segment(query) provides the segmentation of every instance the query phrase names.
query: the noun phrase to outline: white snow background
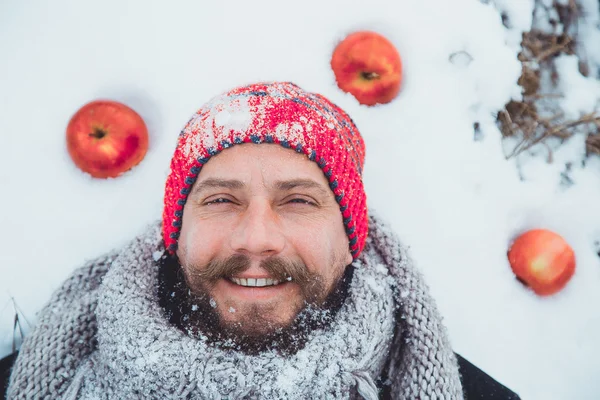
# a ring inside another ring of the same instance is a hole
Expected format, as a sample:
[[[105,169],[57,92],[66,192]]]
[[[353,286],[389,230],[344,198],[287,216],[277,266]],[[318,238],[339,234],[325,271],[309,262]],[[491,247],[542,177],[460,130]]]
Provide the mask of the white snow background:
[[[25,329],[36,321],[35,315],[70,272],[82,263],[126,242],[161,215],[163,187],[177,135],[190,116],[209,98],[233,87],[257,81],[287,80],[326,96],[350,113],[366,140],[367,156],[364,179],[370,205],[394,226],[423,271],[445,319],[455,350],[526,399],[600,399],[600,259],[597,254],[600,237],[600,157],[590,157],[582,168],[584,135],[576,136],[556,150],[552,165],[541,154],[506,160],[495,115],[511,98],[520,99],[518,54],[521,32],[531,28],[533,0],[498,0],[496,5],[470,0],[321,1],[174,2],[146,1],[34,1],[4,0],[0,2],[0,239],[0,357],[11,352],[15,299]],[[116,99],[132,107],[147,121],[151,146],[143,163],[118,179],[96,180],[76,169],[66,151],[65,130],[69,119],[81,105],[98,98]],[[329,62],[334,47],[347,33],[366,28],[387,36],[397,47],[403,60],[404,78],[400,96],[388,105],[367,108],[337,88]],[[566,238],[576,253],[578,270],[568,286],[556,296],[541,299],[522,286],[513,275],[505,255],[512,237],[529,228],[550,228]],[[579,74],[576,57],[562,57],[558,62],[565,94],[564,109],[575,118],[592,110],[600,97],[600,84]],[[588,37],[597,44],[598,0],[585,0],[590,13]],[[562,187],[560,173],[568,161],[574,162],[571,187]],[[589,45],[591,60],[600,62],[600,51]],[[500,11],[507,12],[512,28],[503,27]],[[475,141],[473,122],[480,122],[482,136]]]

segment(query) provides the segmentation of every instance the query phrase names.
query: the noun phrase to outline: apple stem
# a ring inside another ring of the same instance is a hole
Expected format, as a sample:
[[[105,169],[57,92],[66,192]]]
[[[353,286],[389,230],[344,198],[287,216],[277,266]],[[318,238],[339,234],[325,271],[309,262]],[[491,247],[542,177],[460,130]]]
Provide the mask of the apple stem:
[[[103,129],[99,128],[94,128],[94,131],[88,135],[94,137],[98,139],[99,139],[103,138],[106,134],[106,133]]]
[[[361,75],[363,79],[370,80],[374,80],[379,78],[380,76],[378,73],[374,72],[361,72]]]

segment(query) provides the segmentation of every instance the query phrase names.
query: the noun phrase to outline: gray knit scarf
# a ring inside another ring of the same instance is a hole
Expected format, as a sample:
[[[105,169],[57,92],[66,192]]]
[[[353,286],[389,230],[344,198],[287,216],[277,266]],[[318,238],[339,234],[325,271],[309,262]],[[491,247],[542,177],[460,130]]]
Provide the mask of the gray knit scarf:
[[[372,215],[369,224],[369,237],[363,254],[354,262],[355,272],[348,296],[331,326],[311,332],[305,346],[295,354],[285,356],[269,351],[251,355],[209,344],[201,337],[190,337],[168,322],[158,301],[157,289],[158,259],[163,253],[159,222],[154,224],[127,246],[93,261],[76,271],[52,297],[50,303],[42,310],[36,327],[25,339],[11,376],[8,392],[8,399],[263,399],[379,398],[379,387],[385,385],[392,399],[463,399],[457,363],[440,316],[419,272],[414,268],[403,247],[392,232]],[[388,380],[379,383],[383,372]]]

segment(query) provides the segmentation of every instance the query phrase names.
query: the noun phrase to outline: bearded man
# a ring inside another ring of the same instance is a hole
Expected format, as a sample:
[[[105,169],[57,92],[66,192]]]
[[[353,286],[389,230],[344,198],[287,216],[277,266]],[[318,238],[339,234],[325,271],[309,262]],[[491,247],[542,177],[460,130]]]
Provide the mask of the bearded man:
[[[346,113],[321,95],[308,93],[292,83],[263,83],[237,88],[216,97],[195,113],[180,134],[166,182],[162,220],[152,224],[129,244],[77,269],[55,294],[40,315],[36,328],[26,337],[11,372],[7,394],[10,399],[50,398],[79,399],[260,399],[328,399],[332,398],[455,399],[483,395],[509,399],[518,397],[453,352],[441,318],[421,276],[393,232],[368,208],[362,178],[366,148],[357,127]]]

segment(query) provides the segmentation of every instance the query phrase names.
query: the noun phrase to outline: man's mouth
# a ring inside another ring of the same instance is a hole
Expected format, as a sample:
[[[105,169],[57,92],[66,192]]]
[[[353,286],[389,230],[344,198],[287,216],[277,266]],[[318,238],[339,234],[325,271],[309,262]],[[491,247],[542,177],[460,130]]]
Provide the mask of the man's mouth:
[[[235,278],[234,277],[230,278],[231,282],[244,287],[267,287],[279,285],[279,284],[288,282],[290,279],[283,281],[276,280],[268,278]]]

